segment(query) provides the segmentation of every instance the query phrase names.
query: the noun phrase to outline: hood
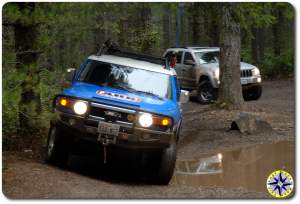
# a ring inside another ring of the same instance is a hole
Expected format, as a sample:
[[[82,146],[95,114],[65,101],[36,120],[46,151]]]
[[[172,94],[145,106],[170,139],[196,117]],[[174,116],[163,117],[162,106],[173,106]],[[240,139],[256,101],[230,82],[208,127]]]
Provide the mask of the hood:
[[[97,102],[115,105],[127,108],[135,109],[139,109],[145,111],[157,113],[166,115],[170,115],[170,113],[176,109],[176,104],[172,100],[164,99],[160,99],[154,96],[151,96],[140,93],[135,93],[129,92],[125,90],[114,88],[98,86],[98,85],[80,82],[76,82],[69,88],[64,90],[64,95],[75,96],[83,99],[90,100]]]
[[[219,69],[219,63],[209,63],[205,64],[202,64],[201,66],[207,69],[210,69],[214,70]],[[255,66],[244,62],[240,62],[241,70],[245,70],[257,68]]]

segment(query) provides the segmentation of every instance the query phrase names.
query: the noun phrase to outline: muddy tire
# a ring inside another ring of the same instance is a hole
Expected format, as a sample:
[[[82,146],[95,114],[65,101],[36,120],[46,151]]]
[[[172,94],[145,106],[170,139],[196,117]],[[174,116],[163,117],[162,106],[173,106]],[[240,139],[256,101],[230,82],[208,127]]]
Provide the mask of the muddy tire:
[[[179,125],[176,131],[176,143],[178,143],[183,137],[181,129],[182,129],[181,126],[181,120],[179,124]]]
[[[70,147],[70,141],[68,141],[69,137],[60,129],[62,128],[57,127],[54,125],[52,125],[49,130],[47,142],[47,148],[46,161],[51,164],[63,167],[66,166],[68,160]]]
[[[257,100],[261,97],[262,93],[262,87],[260,86],[253,86],[255,87],[251,87],[251,88],[244,91],[243,92],[243,96],[245,101]]]
[[[209,80],[204,80],[199,83],[197,97],[197,101],[202,104],[209,104],[215,101],[216,99],[216,92],[211,83]]]
[[[157,174],[155,180],[157,184],[162,185],[168,185],[173,175],[175,167],[176,159],[176,142],[174,141],[169,147],[162,150],[160,162],[158,163],[158,167]]]

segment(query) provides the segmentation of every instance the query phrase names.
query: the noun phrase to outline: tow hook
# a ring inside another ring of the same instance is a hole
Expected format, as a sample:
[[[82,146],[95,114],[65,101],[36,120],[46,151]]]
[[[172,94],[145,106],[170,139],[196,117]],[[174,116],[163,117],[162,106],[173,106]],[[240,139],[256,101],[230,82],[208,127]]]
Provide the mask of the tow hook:
[[[100,134],[99,133],[98,140],[98,141],[102,143],[103,149],[103,163],[106,164],[107,162],[107,146],[110,144],[115,144],[116,142],[116,137],[110,137],[106,135]]]

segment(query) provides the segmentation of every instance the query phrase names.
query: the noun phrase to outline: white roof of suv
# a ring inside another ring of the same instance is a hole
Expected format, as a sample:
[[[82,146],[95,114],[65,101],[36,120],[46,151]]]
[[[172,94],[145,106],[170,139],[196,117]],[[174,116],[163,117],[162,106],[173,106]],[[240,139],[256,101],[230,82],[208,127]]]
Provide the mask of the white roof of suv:
[[[146,61],[138,60],[130,58],[122,57],[111,55],[103,55],[99,56],[95,55],[91,55],[88,59],[104,62],[109,63],[117,64],[136,68],[165,74],[170,75],[176,75],[176,73],[174,69],[165,69],[163,65],[152,63]]]
[[[167,51],[175,50],[182,51],[199,52],[215,52],[220,51],[220,48],[218,47],[198,47],[194,46],[196,47],[185,47],[173,48],[169,48]]]

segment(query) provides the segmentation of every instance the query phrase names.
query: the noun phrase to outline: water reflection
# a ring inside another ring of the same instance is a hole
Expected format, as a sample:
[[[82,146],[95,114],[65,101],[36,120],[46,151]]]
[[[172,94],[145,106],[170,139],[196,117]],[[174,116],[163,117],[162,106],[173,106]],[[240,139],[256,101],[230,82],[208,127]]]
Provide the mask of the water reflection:
[[[294,177],[294,144],[291,142],[285,141],[272,144],[257,145],[239,149],[234,151],[224,152],[212,155],[208,155],[192,161],[178,161],[176,167],[176,172],[172,181],[174,183],[182,185],[203,186],[213,186],[230,187],[234,188],[239,187],[244,187],[250,190],[266,192],[266,180],[268,176],[272,171],[280,169],[286,170]]]
[[[204,174],[215,174],[222,173],[222,153],[205,158],[202,158],[197,161],[179,161],[176,167],[176,173],[179,174],[199,175]]]

